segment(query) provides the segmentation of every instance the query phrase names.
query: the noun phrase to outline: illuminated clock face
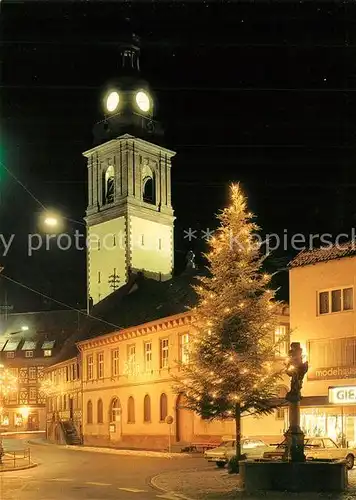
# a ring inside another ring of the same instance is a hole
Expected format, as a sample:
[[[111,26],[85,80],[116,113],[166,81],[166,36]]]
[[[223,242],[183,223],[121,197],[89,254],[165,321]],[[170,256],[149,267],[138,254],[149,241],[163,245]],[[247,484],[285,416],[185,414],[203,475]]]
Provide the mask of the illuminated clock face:
[[[114,91],[112,91],[107,97],[106,101],[106,105],[107,111],[112,112],[116,110],[119,104],[120,98],[118,92]]]
[[[144,112],[145,112],[149,111],[150,107],[150,99],[147,93],[143,91],[138,91],[136,94],[136,103],[140,110]]]

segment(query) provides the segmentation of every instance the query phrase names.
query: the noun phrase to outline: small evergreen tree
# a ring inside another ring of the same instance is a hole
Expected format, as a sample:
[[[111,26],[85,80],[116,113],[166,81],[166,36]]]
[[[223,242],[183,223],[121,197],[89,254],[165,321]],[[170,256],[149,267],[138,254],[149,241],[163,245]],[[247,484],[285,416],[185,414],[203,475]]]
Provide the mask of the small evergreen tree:
[[[209,242],[209,251],[206,256],[208,261],[209,276],[199,278],[199,283],[195,288],[198,295],[198,305],[193,311],[195,319],[194,326],[193,343],[189,353],[189,363],[182,366],[181,376],[175,379],[175,389],[177,393],[183,393],[186,400],[186,406],[206,419],[235,419],[236,439],[236,455],[239,460],[241,456],[241,417],[250,414],[260,415],[271,413],[275,407],[272,402],[277,396],[277,383],[281,377],[283,369],[275,360],[276,345],[274,341],[274,334],[277,323],[277,312],[279,305],[275,300],[275,292],[268,288],[272,276],[262,272],[264,258],[261,252],[261,244],[257,242],[256,233],[259,228],[253,221],[253,215],[248,212],[246,200],[239,185],[231,185],[231,205],[223,210],[218,216],[220,227]]]

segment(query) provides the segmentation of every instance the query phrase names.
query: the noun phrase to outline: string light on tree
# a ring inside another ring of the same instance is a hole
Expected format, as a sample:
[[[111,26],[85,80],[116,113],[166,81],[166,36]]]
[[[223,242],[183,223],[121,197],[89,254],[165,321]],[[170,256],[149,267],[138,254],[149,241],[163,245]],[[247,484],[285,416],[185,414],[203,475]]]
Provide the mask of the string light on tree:
[[[177,393],[185,393],[188,407],[207,419],[234,418],[236,431],[236,455],[240,458],[241,418],[246,414],[269,414],[274,408],[272,402],[277,396],[277,386],[283,372],[283,367],[275,367],[272,363],[275,358],[274,332],[277,325],[276,313],[278,305],[274,297],[274,291],[266,288],[272,277],[263,271],[264,257],[261,253],[261,245],[254,242],[256,233],[259,229],[253,220],[254,215],[247,210],[247,202],[239,184],[231,186],[230,192],[231,204],[219,214],[220,227],[208,242],[209,248],[207,255],[209,275],[201,278],[196,290],[199,300],[194,312],[196,336],[199,342],[194,343],[190,355],[190,363],[181,367],[185,382],[179,377],[175,378]]]

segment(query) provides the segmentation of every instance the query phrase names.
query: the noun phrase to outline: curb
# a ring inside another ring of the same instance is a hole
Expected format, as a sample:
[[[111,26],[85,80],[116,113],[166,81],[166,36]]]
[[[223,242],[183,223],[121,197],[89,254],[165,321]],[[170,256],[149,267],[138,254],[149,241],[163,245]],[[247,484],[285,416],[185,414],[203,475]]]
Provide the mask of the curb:
[[[55,446],[59,448],[66,449],[73,451],[83,451],[87,452],[109,454],[114,455],[137,456],[147,457],[154,458],[165,458],[169,459],[184,458],[192,458],[190,454],[184,453],[179,453],[175,454],[166,452],[160,452],[152,450],[128,450],[117,448],[109,448],[95,447],[72,445],[63,445],[54,443],[44,442],[37,442],[29,440],[28,443],[32,445],[45,446]]]
[[[4,472],[8,472],[19,471],[30,469],[37,467],[40,464],[36,463],[32,463],[29,465],[20,467],[1,469],[0,467],[0,473]]]
[[[160,492],[170,496],[170,497],[179,499],[184,500],[197,500],[190,497],[188,497],[182,494],[169,490],[167,490],[157,485],[156,481],[155,480],[161,475],[165,473],[160,473],[162,474],[157,474],[148,478],[148,485],[152,487],[154,489]],[[180,471],[175,471],[178,472],[187,472],[187,470],[182,470]]]
[[[39,442],[28,440],[28,444],[36,446],[38,445],[39,446],[49,446],[53,445],[54,447],[54,444],[45,442]]]
[[[147,450],[128,450],[116,448],[109,448],[93,447],[70,445],[56,445],[73,451],[83,451],[87,452],[109,454],[113,455],[136,456],[147,458],[161,458],[170,459],[191,458],[190,454],[182,454],[184,453],[176,454],[172,454],[164,452],[159,452]]]

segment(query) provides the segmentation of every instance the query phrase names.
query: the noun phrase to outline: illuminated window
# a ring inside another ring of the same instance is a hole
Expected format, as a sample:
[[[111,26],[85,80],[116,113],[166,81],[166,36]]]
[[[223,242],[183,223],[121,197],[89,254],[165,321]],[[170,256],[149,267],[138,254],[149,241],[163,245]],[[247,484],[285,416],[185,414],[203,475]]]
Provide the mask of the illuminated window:
[[[276,419],[279,420],[284,420],[285,418],[287,409],[286,406],[278,406],[276,410]],[[288,391],[285,387],[279,387],[278,394],[278,398],[283,399],[285,399],[286,395]]]
[[[278,325],[275,330],[275,336],[274,340],[276,351],[276,355],[282,357],[286,357],[288,354],[289,348],[288,329],[287,325]]]
[[[93,380],[94,376],[94,370],[93,355],[88,355],[87,358],[87,380]]]
[[[169,358],[169,339],[161,339],[160,342],[160,367],[161,369],[166,368],[168,368]]]
[[[52,355],[52,350],[46,349],[48,350],[44,350],[44,357],[51,357]]]
[[[102,352],[97,354],[97,375],[99,379],[103,379],[104,377],[104,353]]]
[[[319,292],[318,297],[318,311],[320,315],[344,311],[353,310],[353,287],[347,287],[343,288],[330,290]]]
[[[149,395],[145,395],[144,400],[144,422],[150,422],[151,420],[151,404],[150,397]]]
[[[9,416],[6,412],[5,414],[0,415],[0,419],[2,427],[3,426],[9,426]]]
[[[119,376],[119,349],[116,349],[112,351],[112,376]]]
[[[35,387],[30,387],[29,392],[29,402],[32,403],[36,403],[37,401],[37,388]]]
[[[115,193],[115,173],[114,168],[111,164],[107,169],[105,173],[105,183],[104,190],[105,188],[104,197],[104,204],[114,203]]]
[[[88,424],[92,424],[93,422],[93,406],[91,401],[89,400],[87,404],[87,422]]]
[[[99,423],[103,423],[103,403],[101,399],[99,399],[97,405],[97,422]]]
[[[37,371],[36,367],[29,367],[29,380],[36,380],[37,378]]]
[[[148,372],[152,371],[152,342],[145,342],[144,346],[145,360],[145,371]]]
[[[135,373],[136,365],[136,348],[135,344],[133,344],[128,346],[128,352],[127,361],[129,375]]]
[[[160,421],[164,421],[168,414],[168,406],[167,397],[165,393],[162,393],[160,397]]]
[[[13,358],[15,357],[15,353],[13,352],[7,352],[6,355],[7,358]]]
[[[134,423],[135,421],[135,404],[134,399],[131,395],[128,400],[128,423]]]
[[[182,334],[180,337],[180,359],[181,363],[185,364],[189,362],[189,335],[187,332],[186,334]]]
[[[33,356],[33,351],[25,351],[25,357],[28,358],[32,358]]]
[[[345,338],[325,339],[321,339],[309,341],[308,346],[309,351],[308,356],[310,365],[315,369],[317,374],[319,369],[325,369],[329,367],[346,367],[345,371],[345,375],[347,378],[347,368],[356,366],[356,337],[343,337]]]

